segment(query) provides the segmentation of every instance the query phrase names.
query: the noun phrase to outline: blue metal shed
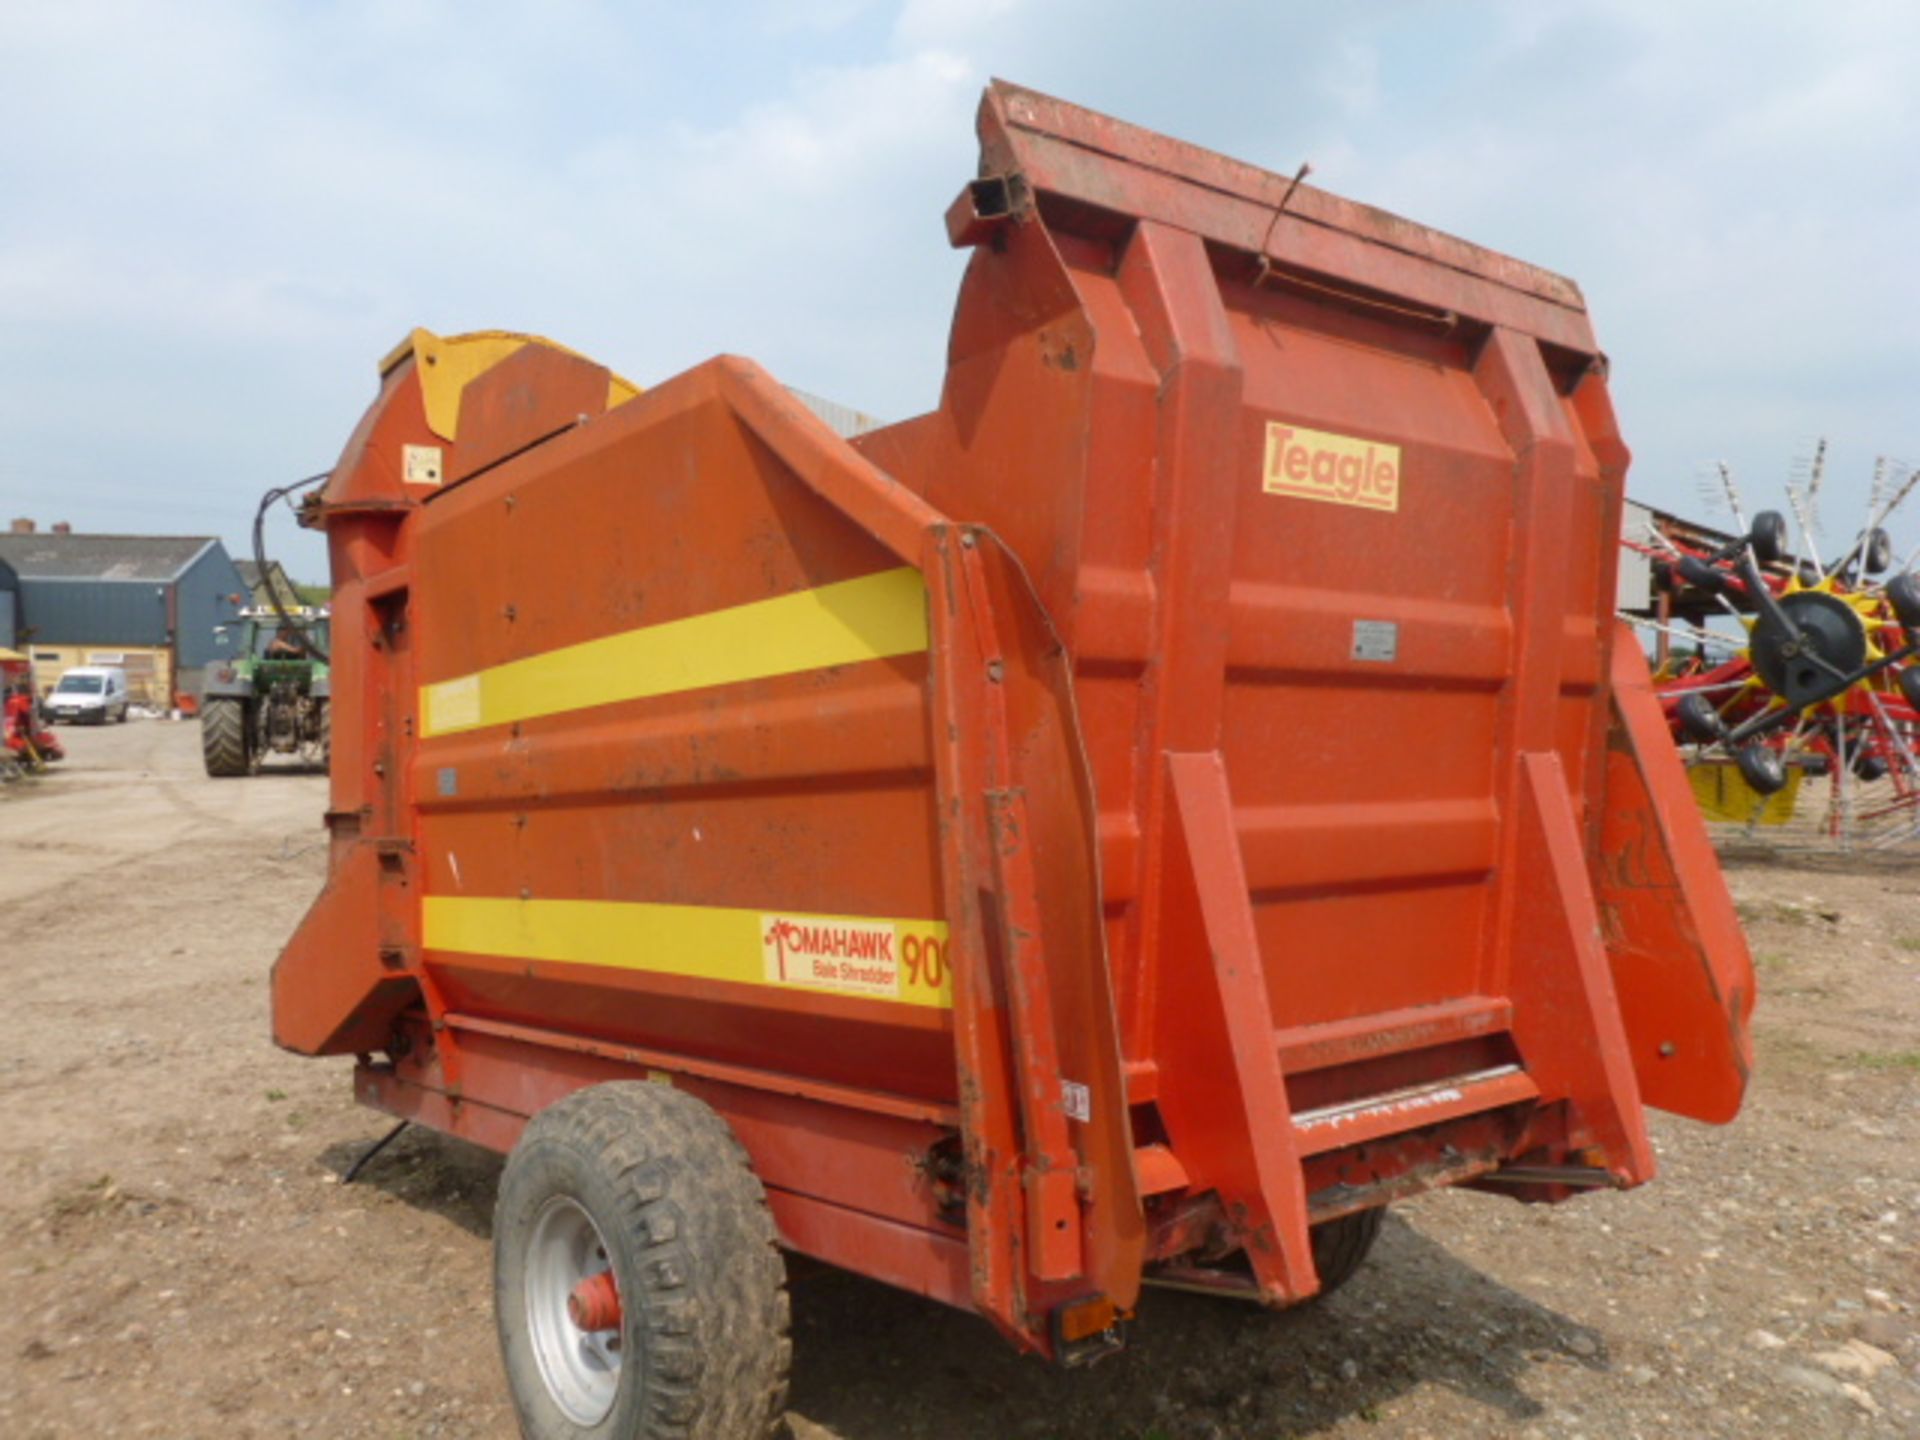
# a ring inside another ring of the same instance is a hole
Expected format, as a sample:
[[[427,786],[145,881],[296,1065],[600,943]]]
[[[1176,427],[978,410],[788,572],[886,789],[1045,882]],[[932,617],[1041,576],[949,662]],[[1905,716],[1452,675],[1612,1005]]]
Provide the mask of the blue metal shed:
[[[0,557],[0,649],[11,649],[17,647],[19,605],[17,576],[5,559]]]
[[[219,655],[212,629],[236,613],[236,596],[243,601],[250,592],[219,538],[125,536],[17,531],[0,535],[0,565],[16,577],[15,623],[20,641],[37,646],[136,647],[171,650],[176,688],[197,689],[198,669]]]

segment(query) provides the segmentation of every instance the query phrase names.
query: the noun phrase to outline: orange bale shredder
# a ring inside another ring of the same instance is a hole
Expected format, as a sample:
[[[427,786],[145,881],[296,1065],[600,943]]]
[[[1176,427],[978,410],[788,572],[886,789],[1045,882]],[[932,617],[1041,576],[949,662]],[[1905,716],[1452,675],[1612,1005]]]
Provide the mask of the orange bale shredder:
[[[760,1436],[780,1404],[787,1355],[781,1246],[983,1314],[1017,1345],[1072,1363],[1116,1349],[1145,1280],[1293,1303],[1338,1282],[1358,1263],[1388,1201],[1444,1183],[1547,1202],[1652,1176],[1644,1106],[1725,1122],[1739,1107],[1749,1065],[1750,958],[1635,645],[1611,619],[1626,454],[1581,293],[1567,280],[1330,194],[1001,83],[981,105],[982,167],[947,216],[952,243],[971,248],[937,411],[848,441],[750,361],[722,357],[641,393],[595,363],[528,336],[411,337],[309,516],[327,532],[333,568],[331,879],[274,971],[275,1037],[302,1054],[357,1054],[360,1099],[511,1155],[495,1231],[498,1327],[528,1434]]]

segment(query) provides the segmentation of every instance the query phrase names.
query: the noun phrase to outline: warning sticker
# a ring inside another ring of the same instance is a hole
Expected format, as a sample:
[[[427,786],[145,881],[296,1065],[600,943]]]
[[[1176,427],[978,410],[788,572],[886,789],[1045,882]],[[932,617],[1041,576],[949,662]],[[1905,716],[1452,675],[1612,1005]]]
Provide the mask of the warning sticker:
[[[441,447],[407,444],[402,447],[402,470],[405,483],[414,485],[437,486],[442,482],[443,453]]]
[[[1398,511],[1401,455],[1399,446],[1269,421],[1266,432],[1263,488],[1266,493],[1389,512]]]
[[[1062,1095],[1062,1109],[1068,1118],[1084,1123],[1090,1122],[1091,1112],[1091,1098],[1090,1087],[1083,1083],[1063,1079],[1061,1083]]]
[[[892,924],[838,919],[768,915],[762,917],[762,954],[767,979],[777,982],[871,997],[896,998],[900,993],[899,935]]]

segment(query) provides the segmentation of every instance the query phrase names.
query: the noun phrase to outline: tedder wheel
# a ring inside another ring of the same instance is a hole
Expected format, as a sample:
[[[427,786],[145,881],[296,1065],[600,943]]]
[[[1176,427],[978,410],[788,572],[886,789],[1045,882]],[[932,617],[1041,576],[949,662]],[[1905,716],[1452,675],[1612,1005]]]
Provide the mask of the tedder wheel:
[[[1759,562],[1766,565],[1776,562],[1785,557],[1789,536],[1785,518],[1780,512],[1768,510],[1756,513],[1747,538]]]
[[[1330,1295],[1348,1281],[1367,1257],[1379,1234],[1387,1209],[1382,1206],[1356,1212],[1313,1226],[1310,1232],[1313,1259],[1321,1282],[1319,1297]]]
[[[523,1434],[530,1440],[764,1440],[783,1416],[790,1351],[785,1271],[762,1187],[727,1124],[704,1103],[665,1084],[622,1082],[590,1086],[556,1103],[532,1119],[503,1171],[494,1221],[495,1310],[507,1376]]]
[[[1906,571],[1890,580],[1885,587],[1885,593],[1903,629],[1909,632],[1920,631],[1920,572]]]
[[[244,707],[240,701],[228,699],[211,699],[203,703],[200,722],[205,770],[210,777],[244,776],[250,772]]]
[[[1898,673],[1897,682],[1907,704],[1920,712],[1920,663],[1903,669]]]
[[[1867,574],[1877,574],[1885,571],[1892,564],[1895,554],[1891,537],[1884,528],[1875,527],[1868,536],[1864,545],[1863,572]]]
[[[1712,743],[1725,733],[1726,728],[1717,710],[1705,695],[1694,692],[1683,695],[1678,703],[1676,712],[1686,738],[1697,743]]]
[[[1735,750],[1735,765],[1749,787],[1758,795],[1771,796],[1786,788],[1787,776],[1784,761],[1779,752],[1760,742],[1750,742]]]

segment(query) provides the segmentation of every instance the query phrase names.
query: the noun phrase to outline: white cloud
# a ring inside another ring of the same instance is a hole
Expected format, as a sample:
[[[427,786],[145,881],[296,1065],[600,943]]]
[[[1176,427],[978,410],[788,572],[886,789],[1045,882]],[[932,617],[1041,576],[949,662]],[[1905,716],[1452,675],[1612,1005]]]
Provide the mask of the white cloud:
[[[894,27],[895,43],[903,47],[947,46],[976,41],[990,42],[1005,28],[1027,0],[904,0]]]
[[[1920,6],[1842,2],[1809,9],[1642,0],[1347,7],[1229,4],[1121,11],[1080,0],[758,0],[747,7],[371,0],[307,8],[209,0],[188,10],[120,0],[0,3],[0,434],[0,509],[37,514],[63,493],[87,500],[83,525],[165,528],[169,496],[231,509],[237,534],[261,485],[330,458],[371,392],[373,362],[410,325],[539,329],[648,380],[722,350],[752,354],[789,381],[896,416],[934,401],[960,258],[946,248],[939,215],[975,163],[971,116],[980,84],[994,72],[1283,171],[1311,158],[1318,184],[1574,275],[1608,347],[1642,492],[1686,505],[1697,460],[1728,453],[1755,479],[1784,472],[1799,436],[1832,433],[1841,494],[1880,448],[1920,455],[1909,391],[1919,363],[1910,236],[1920,233],[1920,116],[1903,66],[1920,48]],[[114,424],[85,423],[111,393]]]

